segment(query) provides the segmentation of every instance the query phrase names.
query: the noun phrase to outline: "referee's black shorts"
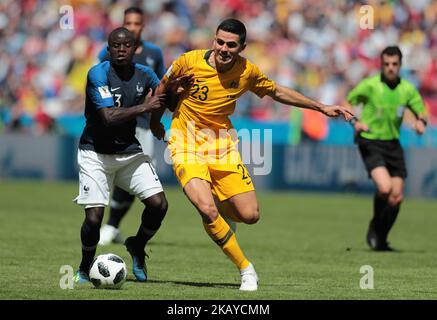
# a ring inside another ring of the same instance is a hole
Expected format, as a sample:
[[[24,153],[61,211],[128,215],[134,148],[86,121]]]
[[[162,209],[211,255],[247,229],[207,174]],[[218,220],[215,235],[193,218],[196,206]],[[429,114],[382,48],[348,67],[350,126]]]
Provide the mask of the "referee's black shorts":
[[[358,145],[361,156],[368,172],[370,179],[370,173],[374,168],[382,166],[386,167],[391,177],[395,177],[407,178],[407,173],[403,150],[400,144],[399,140],[371,140],[359,136],[356,141]]]

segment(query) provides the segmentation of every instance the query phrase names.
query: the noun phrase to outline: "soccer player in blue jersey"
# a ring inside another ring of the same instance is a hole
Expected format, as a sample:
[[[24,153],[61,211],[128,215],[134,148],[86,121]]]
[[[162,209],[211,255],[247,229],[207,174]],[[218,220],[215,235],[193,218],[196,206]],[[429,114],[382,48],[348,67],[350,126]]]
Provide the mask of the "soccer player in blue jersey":
[[[133,58],[133,62],[150,67],[155,73],[160,80],[163,76],[165,71],[162,51],[159,47],[147,41],[142,40],[141,36],[144,26],[144,13],[139,7],[130,7],[124,11],[124,19],[123,26],[135,35],[136,49]],[[103,246],[112,243],[122,243],[123,239],[120,233],[119,226],[122,219],[128,211],[134,201],[135,197],[116,185],[113,191],[110,206],[109,218],[107,224],[103,225],[100,231],[100,238],[99,245]],[[142,147],[144,153],[153,159],[153,155],[154,137],[150,130],[150,113],[143,113],[137,119],[136,136]],[[98,56],[100,62],[109,60],[110,58],[106,45],[100,52]]]
[[[108,205],[110,191],[114,184],[139,198],[145,206],[136,236],[130,237],[125,241],[125,245],[133,260],[133,272],[138,281],[147,281],[147,272],[145,262],[145,247],[148,241],[157,232],[166,213],[168,204],[160,182],[149,159],[143,152],[140,144],[135,135],[137,116],[164,107],[166,98],[165,92],[171,90],[178,80],[169,86],[160,85],[159,79],[151,69],[143,65],[133,63],[135,44],[134,35],[125,28],[118,28],[110,33],[108,40],[108,48],[110,55],[110,61],[105,61],[91,68],[87,77],[85,110],[86,124],[80,140],[78,153],[79,175],[79,195],[74,201],[85,208],[85,219],[81,227],[82,259],[80,266],[74,277],[76,284],[89,281],[88,273],[95,254],[100,235],[99,231],[104,213],[104,207]],[[153,90],[155,95],[151,96]]]

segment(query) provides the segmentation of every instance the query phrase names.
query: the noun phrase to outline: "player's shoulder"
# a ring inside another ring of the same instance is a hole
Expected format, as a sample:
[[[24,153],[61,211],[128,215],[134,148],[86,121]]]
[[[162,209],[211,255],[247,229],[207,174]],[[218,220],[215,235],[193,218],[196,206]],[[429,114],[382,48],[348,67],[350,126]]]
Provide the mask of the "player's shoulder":
[[[406,90],[417,90],[417,89],[416,85],[412,83],[412,82],[405,78],[401,78],[401,83],[402,87]]]
[[[157,45],[153,43],[143,40],[142,43],[144,48],[146,48],[148,50],[157,54],[161,54],[162,56],[162,51],[160,47]]]
[[[152,80],[152,82],[159,81],[155,72],[154,71],[154,70],[147,66],[142,64],[135,63],[134,65],[135,69],[136,69],[143,73],[144,77],[145,77]]]
[[[243,56],[239,56],[238,61],[238,63],[245,67],[246,69],[253,70],[259,70],[259,69],[258,65],[253,62],[249,59]]]
[[[188,61],[194,61],[204,59],[205,56],[209,50],[203,49],[198,49],[194,50],[188,51],[184,53],[179,57],[182,57]]]
[[[371,86],[371,87],[379,85],[381,82],[381,78],[380,74],[376,74],[367,77],[361,80],[357,85]]]
[[[97,64],[90,68],[90,70],[88,72],[88,78],[92,80],[102,80],[107,78],[107,75],[110,68],[110,62],[108,61],[104,61],[102,62]]]
[[[234,70],[239,73],[248,75],[250,77],[258,77],[262,72],[258,65],[250,60],[250,59],[243,56],[238,56],[238,58],[237,63],[239,67],[235,69]]]
[[[134,67],[142,72],[146,73],[150,73],[154,71],[148,66],[142,64],[136,63],[135,62]]]

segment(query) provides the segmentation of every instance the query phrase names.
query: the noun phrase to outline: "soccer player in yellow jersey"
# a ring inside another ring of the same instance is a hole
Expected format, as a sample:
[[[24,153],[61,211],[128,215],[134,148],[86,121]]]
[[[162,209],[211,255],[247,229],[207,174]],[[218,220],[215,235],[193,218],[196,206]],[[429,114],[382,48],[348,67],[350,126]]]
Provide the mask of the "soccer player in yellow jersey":
[[[262,73],[256,65],[239,55],[245,48],[246,29],[243,23],[234,19],[226,19],[217,28],[212,50],[196,50],[185,53],[175,60],[162,80],[164,82],[175,79],[183,75],[191,75],[190,80],[179,95],[170,130],[169,147],[173,162],[174,171],[186,195],[201,215],[205,229],[208,234],[240,270],[241,280],[240,291],[257,291],[258,279],[254,267],[244,255],[228,222],[229,218],[235,221],[250,224],[256,223],[260,216],[257,199],[253,184],[236,148],[237,138],[229,117],[234,111],[237,99],[249,89],[260,97],[267,95],[284,104],[316,110],[330,117],[344,116],[347,121],[354,116],[347,108],[340,106],[328,106],[312,100],[291,89],[278,85]],[[152,115],[151,128],[157,138],[163,138],[164,133],[160,120],[162,112]]]

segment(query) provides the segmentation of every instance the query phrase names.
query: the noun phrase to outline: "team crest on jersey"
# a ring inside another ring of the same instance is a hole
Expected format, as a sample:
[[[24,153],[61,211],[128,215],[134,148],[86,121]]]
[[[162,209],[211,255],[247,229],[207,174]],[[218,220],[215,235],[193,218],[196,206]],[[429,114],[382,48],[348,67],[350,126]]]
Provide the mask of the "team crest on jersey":
[[[136,86],[136,89],[138,93],[143,93],[144,89],[142,86],[139,85],[141,85],[139,81]]]
[[[185,174],[185,170],[182,166],[178,172],[178,174],[179,178],[183,178],[183,177]]]
[[[239,86],[239,82],[238,80],[234,80],[230,83],[229,87],[235,89],[237,89]]]

